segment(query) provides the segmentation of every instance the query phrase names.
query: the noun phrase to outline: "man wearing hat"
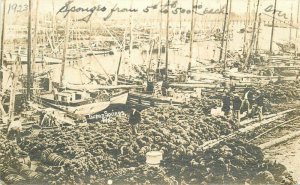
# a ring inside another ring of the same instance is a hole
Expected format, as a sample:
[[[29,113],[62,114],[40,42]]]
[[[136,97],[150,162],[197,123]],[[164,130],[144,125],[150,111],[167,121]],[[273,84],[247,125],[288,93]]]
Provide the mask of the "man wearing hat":
[[[238,93],[234,94],[233,103],[233,119],[236,120],[237,120],[237,125],[239,128],[240,124],[240,111],[242,103],[242,101],[238,94],[236,94]]]
[[[132,108],[129,115],[129,124],[131,125],[132,129],[132,133],[136,135],[138,132],[139,122],[140,124],[141,119],[141,115],[139,111],[135,109],[137,108],[133,107]]]

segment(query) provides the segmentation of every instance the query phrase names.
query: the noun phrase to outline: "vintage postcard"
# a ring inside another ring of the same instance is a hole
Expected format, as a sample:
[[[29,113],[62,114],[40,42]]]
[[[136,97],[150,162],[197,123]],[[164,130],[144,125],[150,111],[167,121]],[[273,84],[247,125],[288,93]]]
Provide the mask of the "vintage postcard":
[[[294,185],[300,183],[300,47],[299,15],[300,0],[69,0],[1,0],[0,27],[0,184],[39,185],[47,184],[56,185],[188,185],[224,184],[249,185],[255,184]]]

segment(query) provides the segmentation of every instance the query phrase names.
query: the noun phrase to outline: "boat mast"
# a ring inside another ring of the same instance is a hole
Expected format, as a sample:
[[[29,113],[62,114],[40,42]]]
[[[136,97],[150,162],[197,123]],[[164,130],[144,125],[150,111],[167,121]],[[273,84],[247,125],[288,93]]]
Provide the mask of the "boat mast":
[[[272,22],[271,38],[270,43],[270,54],[272,54],[273,50],[273,39],[274,31],[275,17],[276,10],[277,4],[277,0],[275,0],[274,4],[274,8]]]
[[[31,62],[32,44],[31,32],[32,30],[31,20],[32,14],[32,0],[29,0],[29,8],[28,25],[28,40],[27,57],[27,100],[30,100],[31,98],[31,84],[32,86],[31,80],[32,82],[31,75]]]
[[[191,76],[191,66],[193,54],[193,44],[194,28],[194,8],[195,0],[192,0],[192,12],[191,23],[190,38],[190,50],[189,61],[187,73],[187,77],[189,77]],[[189,78],[186,78],[186,79],[187,80]]]
[[[299,22],[299,12],[300,4],[300,0],[298,0],[297,15],[297,22],[296,35],[296,39],[297,43],[298,43],[297,39],[298,41],[298,32],[299,26],[298,28]],[[298,50],[297,52],[298,48],[296,43],[295,55],[297,58],[298,52]]]
[[[225,15],[223,27],[223,34],[221,42],[221,45],[219,58],[219,62],[221,62],[223,54],[223,50],[225,35],[226,26],[227,22],[228,10],[229,0],[227,0],[226,5]]]
[[[59,44],[58,41],[58,37],[59,36],[55,37],[56,29],[55,23],[56,21],[55,14],[56,16],[55,11],[55,5],[54,0],[52,0],[52,24],[51,22],[52,26],[51,24],[52,30],[52,40],[49,42],[52,42],[53,48],[55,48],[55,45],[58,44]],[[40,0],[36,0],[38,1]]]
[[[244,38],[243,50],[243,54],[246,54],[246,47],[247,37],[247,33],[248,25],[250,21],[250,0],[248,0],[247,5],[246,19],[245,23]]]
[[[194,16],[193,21],[194,22],[193,27],[194,31],[192,32],[194,32],[193,36],[194,34],[193,39],[193,43],[195,39],[194,40],[195,36],[195,29],[196,25],[195,27],[197,20],[198,22],[197,17],[198,16]],[[200,50],[201,48],[199,47],[200,43],[198,41],[197,44],[197,48],[198,48],[197,53],[197,57],[200,61]],[[196,5],[194,5],[195,9],[196,9],[195,12],[197,12],[198,6],[198,0],[196,0]],[[201,34],[201,30],[199,27],[198,36]],[[201,25],[200,26],[201,28]]]
[[[36,56],[36,49],[37,45],[38,33],[37,31],[38,27],[38,14],[39,0],[36,0],[36,7],[35,16],[35,20],[34,35],[35,33],[33,40],[33,50],[32,54],[33,56],[32,65],[32,69],[33,73],[35,72],[35,68]]]
[[[293,4],[291,1],[291,9],[290,22],[289,37],[289,41],[291,44],[292,37],[291,39],[292,33],[293,19]]]
[[[162,20],[163,22],[162,12],[160,12],[160,29],[159,38],[159,42],[158,47],[159,45],[158,52],[158,59],[157,68],[159,75],[160,73],[160,65],[161,61],[162,47]],[[162,2],[163,0],[160,1],[160,7],[162,11],[163,2]]]
[[[125,51],[126,43],[126,29],[124,29],[123,42],[123,44],[121,48],[120,47],[121,51],[119,61],[116,74],[115,76],[115,80],[117,86],[118,84],[118,77],[120,70],[121,63],[123,58],[123,52]]]
[[[247,65],[249,61],[252,50],[253,44],[254,44],[255,36],[256,26],[258,15],[259,8],[260,2],[260,0],[257,0],[256,10],[255,15],[254,23],[253,24],[253,28],[252,35],[248,49],[247,55],[245,61],[245,65]]]
[[[167,16],[166,35],[166,55],[165,68],[166,72],[165,76],[165,80],[168,81],[168,58],[169,42],[169,16],[170,12],[169,14],[170,8],[169,9],[170,4],[170,0],[168,0],[167,4],[168,6],[167,11],[168,9]]]
[[[68,46],[69,36],[69,13],[67,16],[66,22],[65,33],[64,43],[63,54],[62,63],[61,70],[60,79],[60,83],[61,87],[63,84],[64,79],[65,81],[65,74],[66,58],[67,50]]]
[[[121,48],[120,47],[121,51],[120,56],[118,64],[117,71],[115,75],[115,85],[118,85],[118,79],[120,71],[121,63],[123,59],[123,52],[125,52],[126,48],[126,33],[127,35],[126,29],[124,29],[123,42],[123,44]],[[130,31],[129,36],[129,61],[130,59],[129,63],[131,64],[132,46],[133,42],[132,41],[133,37],[132,39],[132,31],[133,27],[132,22],[132,14],[130,14],[129,31]],[[132,0],[131,2],[131,9],[132,7]],[[125,72],[125,77],[126,75],[126,70]],[[130,74],[130,71],[127,73]],[[125,66],[128,67],[129,69],[129,66]]]
[[[131,72],[132,58],[133,42],[133,17],[131,12],[130,17],[130,35],[129,50],[129,65],[125,67],[129,68],[128,69],[129,79],[130,77]],[[133,3],[131,0],[131,9],[132,7],[132,3]]]
[[[148,63],[147,72],[146,74],[147,78],[147,83],[149,80],[149,74],[151,69],[152,59],[152,52],[155,45],[155,41],[153,39],[151,42],[150,40],[150,45],[149,56],[148,61],[149,59]],[[151,31],[150,32],[151,34]]]
[[[3,59],[4,43],[4,38],[5,28],[5,24],[6,18],[5,20],[6,12],[6,0],[4,0],[3,3],[3,7],[2,22],[1,39],[0,57],[0,94],[2,94],[3,88],[2,86],[3,82],[3,68],[2,70],[3,63]],[[1,120],[0,122],[1,124],[3,120],[3,116],[7,114],[6,113],[2,104],[2,96],[0,96],[0,114],[2,119],[0,119]]]
[[[20,49],[19,47],[19,53],[18,51],[17,59],[15,65],[12,69],[12,85],[10,95],[9,110],[8,115],[10,120],[13,121],[14,117],[15,103],[15,99],[17,84],[19,76],[20,72],[21,74],[20,64],[21,66]]]
[[[132,19],[132,15],[130,15],[130,33],[129,37],[130,41],[129,42],[129,54],[130,58],[131,58],[133,46],[133,37],[132,33],[133,29]]]
[[[231,13],[232,3],[232,0],[230,0],[229,4],[230,2],[228,17],[228,21],[226,31],[226,40],[225,47],[225,51],[224,55],[225,53],[224,60],[224,70],[226,69],[226,65],[227,53],[228,42],[229,36],[229,28],[231,15],[230,17]]]
[[[182,12],[181,11],[179,12],[180,26],[180,38],[181,38],[182,24]],[[182,8],[180,3],[180,9]]]
[[[6,0],[4,0],[3,3],[3,7],[2,24],[1,37],[1,41],[0,58],[0,69],[1,67],[0,74],[0,93],[2,93],[2,88],[3,90],[2,86],[3,80],[3,72],[2,68],[3,64],[3,59],[4,53],[3,55],[4,47],[4,41],[5,29],[6,13]],[[1,99],[0,97],[0,101],[2,101]]]
[[[260,30],[261,24],[261,12],[259,15],[259,19],[257,33],[256,40],[255,53],[258,53],[259,37]]]

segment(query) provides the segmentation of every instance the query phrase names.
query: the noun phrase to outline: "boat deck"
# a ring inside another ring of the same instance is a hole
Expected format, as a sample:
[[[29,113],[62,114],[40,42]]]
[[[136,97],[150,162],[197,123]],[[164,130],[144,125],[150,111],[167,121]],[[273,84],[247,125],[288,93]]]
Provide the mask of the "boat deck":
[[[153,106],[168,105],[172,104],[173,105],[179,105],[184,103],[187,102],[187,98],[185,97],[171,97],[159,95],[155,95],[142,93],[136,92],[129,92],[128,102],[131,104],[133,104],[148,107]]]

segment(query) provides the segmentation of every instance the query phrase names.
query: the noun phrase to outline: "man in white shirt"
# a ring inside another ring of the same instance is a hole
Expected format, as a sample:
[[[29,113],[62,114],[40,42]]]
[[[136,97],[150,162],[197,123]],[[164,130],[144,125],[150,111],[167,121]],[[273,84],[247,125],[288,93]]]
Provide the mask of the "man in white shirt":
[[[16,139],[18,143],[20,140],[20,133],[22,129],[22,122],[21,122],[19,117],[15,117],[14,119],[15,120],[11,122],[8,128],[8,138],[12,139]]]
[[[54,100],[57,101],[58,99],[58,90],[55,88],[54,87],[52,91],[54,98]]]

